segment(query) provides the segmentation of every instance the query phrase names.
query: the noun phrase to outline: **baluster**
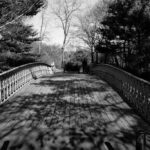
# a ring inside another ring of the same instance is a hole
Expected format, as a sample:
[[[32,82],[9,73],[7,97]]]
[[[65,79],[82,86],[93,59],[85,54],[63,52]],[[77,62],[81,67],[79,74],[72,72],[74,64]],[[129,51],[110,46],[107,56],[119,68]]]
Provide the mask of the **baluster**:
[[[23,85],[23,71],[21,71],[21,82],[20,89]]]
[[[16,73],[16,90],[14,91],[17,91],[18,87],[18,73]]]
[[[39,66],[39,78],[41,75],[41,66]]]
[[[11,78],[11,94],[13,94],[13,90],[14,86],[13,87],[14,81],[14,75],[12,75]]]
[[[26,84],[28,81],[28,76],[29,70],[26,70]]]
[[[38,76],[38,67],[36,65],[35,71],[36,69],[36,74],[35,72],[37,78]]]
[[[22,70],[21,75],[21,87],[23,87],[23,86],[24,80],[23,82],[24,78],[23,80],[23,74],[24,72]]]
[[[30,75],[31,73],[28,69],[28,83],[30,80]]]
[[[8,77],[8,99],[10,95],[10,77]]]
[[[42,76],[44,73],[44,67],[42,65]]]
[[[49,74],[51,74],[51,68],[50,67],[48,68]]]
[[[43,72],[42,76],[43,75],[45,74],[45,68],[46,67],[42,66],[43,70],[42,68]]]
[[[38,77],[40,77],[40,66],[38,66]]]
[[[15,76],[15,80],[14,89],[14,93],[17,89],[17,85],[18,87],[17,82],[17,76],[18,74],[16,72]]]
[[[25,70],[24,75],[24,84],[26,84],[27,78],[27,70]]]
[[[46,65],[46,75],[48,75],[48,67]]]
[[[17,73],[16,76],[16,91],[15,92],[18,90],[19,86],[19,73]]]
[[[9,98],[11,95],[11,75],[9,78]]]
[[[45,66],[45,75],[47,75],[47,66]]]
[[[5,78],[4,83],[4,102],[7,97],[7,80]]]
[[[47,75],[49,75],[49,67],[47,65]]]
[[[40,78],[42,74],[42,66],[40,66]]]
[[[12,91],[14,94],[15,90],[16,86],[15,88],[16,84],[16,82],[15,84],[16,80],[15,82],[16,78],[15,76],[17,75],[15,74],[14,73],[13,78]]]
[[[11,90],[12,86],[12,76],[10,76],[10,81],[9,79],[10,83],[10,87],[9,92],[9,96],[11,96],[12,92],[12,88]]]
[[[43,67],[41,65],[41,75],[39,76],[42,76],[43,72]]]
[[[22,81],[23,83],[22,76],[23,78],[22,74],[22,70],[20,73],[20,89],[22,86]]]
[[[21,73],[19,71],[18,76],[18,90],[20,88],[21,84]]]
[[[23,86],[25,83],[25,70],[23,70]]]
[[[8,77],[8,99],[10,96],[10,77]]]
[[[30,70],[29,77],[29,81],[33,80],[32,79],[32,75]],[[31,67],[31,69],[32,69],[32,68]]]
[[[9,78],[6,78],[6,100],[8,98],[9,92]]]
[[[35,74],[37,78],[38,73],[37,66],[35,68]]]
[[[149,115],[149,111],[148,113],[149,109],[148,96],[147,98],[148,95],[147,94],[148,90],[150,87],[149,87],[144,83],[142,83],[142,88],[141,86],[142,90],[142,96],[141,100],[143,100],[144,106],[144,110],[143,108],[145,115],[145,117],[149,120],[148,118],[150,118]],[[149,92],[150,92],[150,91],[149,90]]]
[[[26,83],[26,68],[24,71],[24,86]]]
[[[5,98],[4,93],[5,95],[4,88],[4,80],[3,78],[2,82],[1,86],[2,85],[1,89],[2,87],[1,92],[2,102],[3,102]]]
[[[0,104],[2,101],[2,81],[0,81]]]
[[[21,70],[20,75],[20,89],[22,87],[23,83],[23,72]]]
[[[27,84],[28,81],[28,71],[30,70],[26,70],[26,77],[25,78]]]
[[[38,79],[38,67],[36,65],[36,76]]]
[[[40,69],[38,65],[38,76],[37,77],[41,76],[40,75]]]
[[[41,77],[43,73],[43,69],[41,65]]]
[[[28,83],[30,79],[30,71],[28,69]]]
[[[39,68],[39,78],[41,75],[41,66],[37,67]]]
[[[19,90],[21,87],[22,82],[21,84],[22,80],[21,82],[22,79],[21,72],[19,72]]]
[[[47,66],[45,66],[45,75],[47,75]]]

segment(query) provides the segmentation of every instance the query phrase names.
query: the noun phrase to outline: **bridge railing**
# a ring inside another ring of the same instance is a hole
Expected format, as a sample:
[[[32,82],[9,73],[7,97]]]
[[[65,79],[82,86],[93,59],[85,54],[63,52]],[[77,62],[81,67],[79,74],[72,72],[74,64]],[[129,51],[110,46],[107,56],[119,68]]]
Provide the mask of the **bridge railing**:
[[[99,76],[103,79],[107,81],[113,87],[118,91],[133,108],[149,122],[150,122],[150,82],[146,81],[131,74],[127,72],[112,66],[111,65],[101,64],[102,65],[97,65],[97,66],[92,68],[91,71],[93,73]]]
[[[46,64],[42,63],[30,63],[32,64],[28,64],[21,66],[15,68],[7,71],[0,74],[0,103],[1,103],[5,102],[8,98],[14,94],[22,87],[29,82],[34,78],[36,77],[37,78],[46,75],[52,74],[53,72],[52,67]]]

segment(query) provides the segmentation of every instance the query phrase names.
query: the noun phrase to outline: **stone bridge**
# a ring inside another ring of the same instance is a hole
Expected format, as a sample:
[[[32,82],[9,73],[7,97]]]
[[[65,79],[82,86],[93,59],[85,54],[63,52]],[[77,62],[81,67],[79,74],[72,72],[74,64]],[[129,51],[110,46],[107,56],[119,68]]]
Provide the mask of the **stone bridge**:
[[[54,68],[45,64],[39,63],[35,63],[22,66],[0,74],[0,145],[0,150],[48,150],[52,149],[61,150],[92,150],[90,149],[99,150],[146,150],[150,149],[148,132],[150,119],[149,111],[150,91],[150,84],[147,82],[117,68],[107,65],[100,65],[92,67],[90,75],[86,74],[82,74],[54,72]]]

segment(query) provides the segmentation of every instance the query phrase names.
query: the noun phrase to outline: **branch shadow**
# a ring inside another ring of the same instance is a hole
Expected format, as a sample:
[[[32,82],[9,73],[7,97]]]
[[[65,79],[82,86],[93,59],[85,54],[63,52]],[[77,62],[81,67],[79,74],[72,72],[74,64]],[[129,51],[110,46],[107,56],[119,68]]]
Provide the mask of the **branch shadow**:
[[[140,130],[146,130],[149,126],[137,116],[131,108],[124,103],[122,99],[119,99],[118,95],[104,82],[97,78],[85,75],[60,74],[50,77],[42,78],[37,82],[31,84],[35,87],[40,87],[45,90],[49,89],[53,90],[51,92],[41,91],[38,93],[34,93],[34,90],[31,94],[25,95],[18,95],[10,101],[0,106],[0,147],[2,147],[3,142],[9,140],[10,142],[8,149],[27,149],[31,150],[38,149],[44,150],[45,149],[63,149],[67,150],[76,149],[104,149],[104,142],[109,141],[116,150],[124,149],[122,150],[134,149],[137,132]]]

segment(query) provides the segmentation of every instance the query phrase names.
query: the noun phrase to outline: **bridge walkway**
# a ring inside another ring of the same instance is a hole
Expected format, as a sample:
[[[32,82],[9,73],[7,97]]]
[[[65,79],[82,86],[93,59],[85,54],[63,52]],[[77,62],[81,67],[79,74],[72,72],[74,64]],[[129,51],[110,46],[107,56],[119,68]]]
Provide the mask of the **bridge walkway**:
[[[134,112],[112,88],[108,84],[97,77],[83,74],[68,74],[58,73],[49,77],[44,77],[33,81],[19,91],[5,103],[0,106],[0,146],[1,148],[4,142],[9,141],[9,149],[30,149],[28,150],[41,149],[46,150],[50,148],[55,149],[59,149],[59,147],[66,149],[104,149],[103,141],[109,141],[115,148],[115,150],[134,150],[135,146],[136,132],[139,130],[144,130],[149,128],[148,124],[146,123],[138,116]]]

